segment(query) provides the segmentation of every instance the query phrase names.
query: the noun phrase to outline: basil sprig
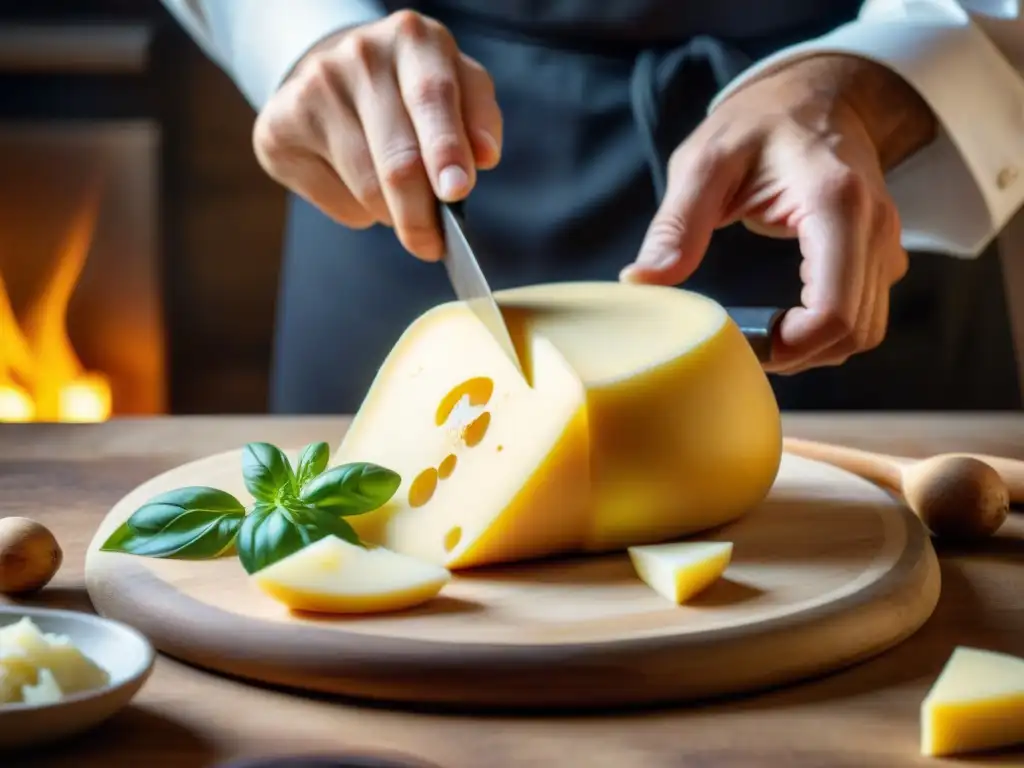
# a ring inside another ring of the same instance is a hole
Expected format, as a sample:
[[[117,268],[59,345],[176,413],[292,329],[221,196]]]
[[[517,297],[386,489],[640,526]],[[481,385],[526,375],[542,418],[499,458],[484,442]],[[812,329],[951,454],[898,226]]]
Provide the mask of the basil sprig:
[[[360,546],[360,538],[344,517],[364,514],[383,506],[396,492],[402,479],[396,472],[372,463],[354,462],[327,469],[330,448],[323,442],[308,444],[300,454],[297,467],[293,468],[285,452],[270,443],[248,443],[241,454],[244,484],[255,500],[248,509],[234,496],[222,490],[201,486],[184,487],[158,495],[136,510],[103,544],[100,550],[160,558],[202,560],[223,556],[234,548],[246,573],[252,574],[331,534]]]

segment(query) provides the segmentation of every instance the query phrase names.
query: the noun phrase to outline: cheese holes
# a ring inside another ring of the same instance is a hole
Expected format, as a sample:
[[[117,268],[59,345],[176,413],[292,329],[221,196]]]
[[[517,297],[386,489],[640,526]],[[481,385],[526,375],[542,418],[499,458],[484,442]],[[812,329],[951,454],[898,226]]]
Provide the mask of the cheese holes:
[[[432,497],[436,489],[438,481],[438,472],[435,468],[431,467],[424,470],[414,479],[410,485],[408,493],[408,502],[410,507],[419,507],[425,505]]]
[[[474,377],[463,382],[452,389],[443,397],[438,406],[435,416],[436,425],[441,426],[446,423],[461,400],[466,397],[470,406],[482,407],[488,404],[493,394],[494,388],[494,381],[488,377]]]
[[[484,411],[465,427],[463,431],[463,440],[468,447],[473,447],[479,444],[483,439],[489,426],[491,418],[490,412]]]
[[[486,411],[479,413],[468,423],[458,424],[472,414],[465,412],[467,408],[481,408],[489,403],[494,393],[494,381],[488,377],[474,377],[464,381],[450,390],[441,400],[435,414],[436,425],[441,428],[447,424],[452,437],[460,439],[470,448],[480,443],[486,433],[490,423],[490,413]],[[428,468],[419,473],[410,484],[408,492],[408,505],[413,508],[425,506],[434,496],[439,481],[451,478],[459,460],[454,453],[448,453],[436,468]],[[456,544],[461,535],[461,529],[453,529],[456,533]]]
[[[449,478],[457,465],[457,457],[453,454],[449,454],[441,463],[438,468],[438,477],[443,480]]]
[[[456,548],[461,540],[462,535],[462,531],[461,527],[457,526],[450,529],[446,534],[444,538],[444,545],[445,551],[449,553]]]

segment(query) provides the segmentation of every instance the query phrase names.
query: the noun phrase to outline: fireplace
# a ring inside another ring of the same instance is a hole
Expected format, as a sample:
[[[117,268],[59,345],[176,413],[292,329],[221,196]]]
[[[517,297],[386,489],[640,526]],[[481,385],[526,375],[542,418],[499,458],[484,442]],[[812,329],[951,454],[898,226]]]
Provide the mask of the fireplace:
[[[101,421],[113,416],[163,414],[167,409],[166,347],[162,280],[160,180],[161,127],[153,107],[150,56],[151,29],[144,20],[98,24],[95,20],[27,21],[0,19],[0,421]]]

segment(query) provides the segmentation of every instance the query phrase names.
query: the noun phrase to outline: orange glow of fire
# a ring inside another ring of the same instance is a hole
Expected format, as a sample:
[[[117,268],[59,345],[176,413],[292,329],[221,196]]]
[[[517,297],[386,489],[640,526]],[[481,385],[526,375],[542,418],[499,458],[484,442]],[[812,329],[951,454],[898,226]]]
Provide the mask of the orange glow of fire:
[[[16,316],[3,279],[0,274],[0,421],[95,422],[108,420],[112,410],[110,379],[100,373],[86,370],[76,354],[67,332],[67,309],[90,248],[98,213],[99,195],[94,193],[76,214],[41,291],[27,309],[20,323]]]

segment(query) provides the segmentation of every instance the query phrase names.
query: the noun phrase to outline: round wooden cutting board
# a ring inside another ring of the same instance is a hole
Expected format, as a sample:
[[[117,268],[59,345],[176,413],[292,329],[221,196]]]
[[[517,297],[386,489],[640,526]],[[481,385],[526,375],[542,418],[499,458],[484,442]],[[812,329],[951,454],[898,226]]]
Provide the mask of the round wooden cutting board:
[[[246,502],[240,451],[217,455],[180,467],[148,481],[119,502],[101,525],[87,553],[86,578],[90,596],[98,612],[137,627],[165,654],[207,669],[260,682],[374,699],[473,706],[572,708],[691,700],[764,688],[835,670],[882,652],[909,636],[927,620],[938,601],[940,581],[937,559],[924,527],[908,510],[874,485],[826,464],[786,455],[769,499],[739,521],[696,538],[734,541],[734,556],[724,578],[684,606],[674,606],[637,579],[626,554],[561,559],[457,574],[436,601],[403,613],[359,617],[297,618],[253,586],[235,557],[205,562],[161,560],[98,551],[101,544],[135,509],[155,494],[188,484],[224,488]]]

